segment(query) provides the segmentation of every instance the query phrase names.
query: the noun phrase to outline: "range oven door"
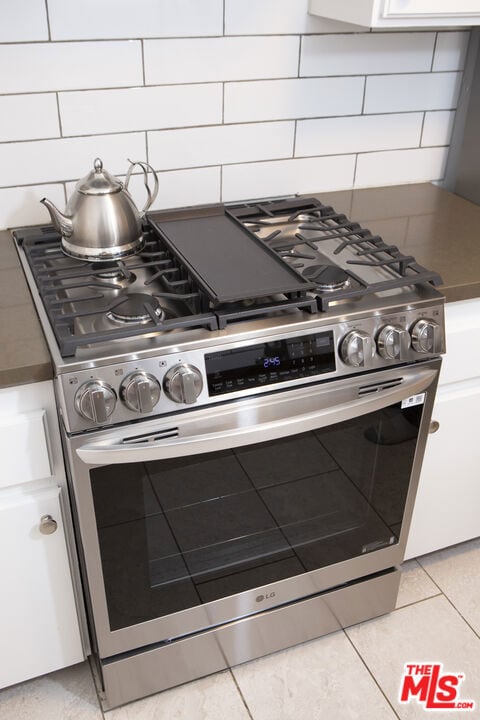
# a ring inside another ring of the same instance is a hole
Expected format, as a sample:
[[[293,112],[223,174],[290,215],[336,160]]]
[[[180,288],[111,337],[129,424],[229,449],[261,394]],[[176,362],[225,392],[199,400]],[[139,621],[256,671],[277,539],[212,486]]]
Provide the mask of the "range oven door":
[[[194,410],[159,419],[66,439],[79,535],[98,651],[102,658],[194,633],[306,597],[391,567],[402,561],[441,360],[434,360],[413,366],[368,374],[329,383],[316,384]]]

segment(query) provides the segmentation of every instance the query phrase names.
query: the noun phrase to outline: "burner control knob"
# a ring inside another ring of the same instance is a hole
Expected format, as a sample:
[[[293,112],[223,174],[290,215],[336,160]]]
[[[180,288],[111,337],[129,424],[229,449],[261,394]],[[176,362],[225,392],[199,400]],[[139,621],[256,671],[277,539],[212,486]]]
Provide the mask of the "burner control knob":
[[[428,319],[423,319],[416,322],[411,331],[412,341],[412,345],[415,351],[422,353],[438,353],[442,351],[442,331],[440,326],[432,320]]]
[[[78,413],[84,418],[99,424],[107,421],[108,417],[113,413],[116,403],[116,394],[111,386],[99,380],[93,380],[83,384],[76,393],[75,398],[75,407]]]
[[[122,400],[129,409],[135,412],[142,413],[147,413],[151,412],[159,400],[161,391],[159,383],[155,377],[147,373],[138,371],[129,375],[123,380],[120,389],[120,396]]]
[[[410,335],[407,329],[395,325],[386,325],[381,330],[377,339],[377,346],[379,354],[386,360],[390,360],[397,359],[402,360],[407,359],[408,353],[410,346]]]
[[[196,367],[188,364],[178,364],[170,369],[166,374],[164,380],[164,390],[168,397],[175,402],[180,403],[190,404],[194,403],[202,391],[203,385],[202,375]]]
[[[369,367],[373,358],[375,353],[375,349],[372,337],[366,332],[359,330],[352,330],[343,340],[340,347],[341,357],[344,363],[350,366],[357,367]]]

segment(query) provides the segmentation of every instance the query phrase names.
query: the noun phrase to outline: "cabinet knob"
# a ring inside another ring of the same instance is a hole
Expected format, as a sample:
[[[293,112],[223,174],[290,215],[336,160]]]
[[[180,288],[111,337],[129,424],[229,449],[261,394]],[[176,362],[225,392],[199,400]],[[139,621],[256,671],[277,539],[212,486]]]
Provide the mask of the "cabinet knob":
[[[438,421],[434,420],[433,419],[430,423],[429,428],[429,433],[431,434],[435,433],[439,430],[440,424]]]
[[[48,535],[54,533],[57,529],[58,525],[56,521],[52,517],[52,516],[47,514],[41,517],[39,529],[42,534]]]

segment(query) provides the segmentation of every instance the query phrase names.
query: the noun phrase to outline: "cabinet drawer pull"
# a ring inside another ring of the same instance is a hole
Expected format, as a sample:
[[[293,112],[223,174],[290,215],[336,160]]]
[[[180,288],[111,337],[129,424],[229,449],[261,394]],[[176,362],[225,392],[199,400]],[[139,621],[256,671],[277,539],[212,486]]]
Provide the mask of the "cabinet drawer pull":
[[[431,434],[435,433],[439,430],[440,424],[438,421],[434,420],[433,419],[430,423],[429,428],[429,433]]]
[[[47,514],[47,515],[42,516],[40,520],[40,524],[39,528],[41,533],[47,535],[54,533],[57,529],[58,525],[56,521],[52,517],[52,516]]]

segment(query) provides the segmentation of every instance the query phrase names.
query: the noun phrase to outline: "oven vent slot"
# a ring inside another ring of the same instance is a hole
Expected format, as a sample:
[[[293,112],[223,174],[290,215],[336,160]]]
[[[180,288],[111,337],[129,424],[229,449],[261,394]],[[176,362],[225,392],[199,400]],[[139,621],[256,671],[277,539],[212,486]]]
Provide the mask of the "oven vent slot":
[[[154,443],[169,438],[178,437],[179,433],[178,428],[169,428],[158,431],[130,437],[122,439],[122,444],[127,445],[134,445]]]
[[[399,386],[403,382],[403,378],[397,378],[382,383],[378,383],[366,385],[360,387],[358,393],[360,396],[379,392],[393,388]]]

